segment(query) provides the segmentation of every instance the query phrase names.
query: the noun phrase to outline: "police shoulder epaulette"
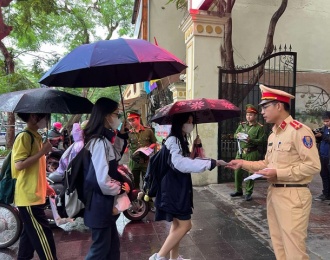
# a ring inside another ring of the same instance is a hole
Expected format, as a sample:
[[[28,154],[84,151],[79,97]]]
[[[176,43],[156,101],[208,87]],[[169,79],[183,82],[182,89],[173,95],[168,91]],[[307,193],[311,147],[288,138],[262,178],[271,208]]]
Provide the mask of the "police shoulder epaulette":
[[[246,124],[248,122],[240,122],[240,124]]]
[[[259,127],[260,126],[262,126],[264,125],[258,122]]]
[[[297,130],[301,128],[302,128],[303,125],[298,121],[296,120],[294,120],[290,122],[290,124],[293,128]]]

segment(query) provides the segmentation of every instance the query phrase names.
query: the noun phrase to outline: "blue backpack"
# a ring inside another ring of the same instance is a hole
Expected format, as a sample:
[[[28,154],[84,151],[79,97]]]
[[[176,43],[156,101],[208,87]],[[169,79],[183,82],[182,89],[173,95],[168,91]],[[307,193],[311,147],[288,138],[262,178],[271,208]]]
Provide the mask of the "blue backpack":
[[[11,165],[11,157],[12,151],[10,151],[5,158],[0,172],[0,203],[11,204],[13,203],[15,190],[16,179],[12,178]],[[15,137],[15,139],[20,134],[24,132],[28,133],[30,135],[31,139],[31,151],[34,140],[34,137],[32,133],[26,130],[21,131],[23,132],[18,133]]]

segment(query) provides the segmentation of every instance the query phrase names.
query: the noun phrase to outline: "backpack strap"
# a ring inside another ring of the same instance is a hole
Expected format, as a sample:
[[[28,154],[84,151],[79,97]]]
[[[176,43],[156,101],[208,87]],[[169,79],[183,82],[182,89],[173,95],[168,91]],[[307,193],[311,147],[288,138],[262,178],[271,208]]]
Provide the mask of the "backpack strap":
[[[30,135],[31,139],[31,147],[30,156],[32,152],[32,146],[34,142],[34,136],[30,131],[26,130],[22,130],[22,131],[16,134],[14,141],[14,143],[18,135],[24,132],[28,133]]]

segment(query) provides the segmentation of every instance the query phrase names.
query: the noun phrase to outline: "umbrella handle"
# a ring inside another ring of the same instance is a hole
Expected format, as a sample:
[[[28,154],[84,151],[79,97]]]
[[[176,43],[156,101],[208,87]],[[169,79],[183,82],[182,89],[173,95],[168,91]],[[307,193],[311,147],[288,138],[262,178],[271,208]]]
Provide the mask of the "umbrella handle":
[[[124,121],[126,121],[126,116],[124,104],[122,90],[122,85],[119,85],[120,94],[121,98],[122,107],[124,116]]]

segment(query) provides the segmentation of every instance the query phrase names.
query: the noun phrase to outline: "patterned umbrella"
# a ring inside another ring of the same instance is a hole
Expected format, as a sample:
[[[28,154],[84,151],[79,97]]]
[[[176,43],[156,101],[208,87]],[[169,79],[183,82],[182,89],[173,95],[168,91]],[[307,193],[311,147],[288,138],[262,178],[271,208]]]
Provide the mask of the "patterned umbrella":
[[[241,112],[239,108],[227,100],[223,99],[213,99],[199,98],[201,99],[184,100],[180,101],[167,105],[163,107],[152,117],[150,121],[157,123],[161,125],[172,124],[172,115],[180,113],[186,113],[188,112],[193,113],[196,124],[205,123],[209,123],[220,122],[224,120],[236,117],[239,117]]]

